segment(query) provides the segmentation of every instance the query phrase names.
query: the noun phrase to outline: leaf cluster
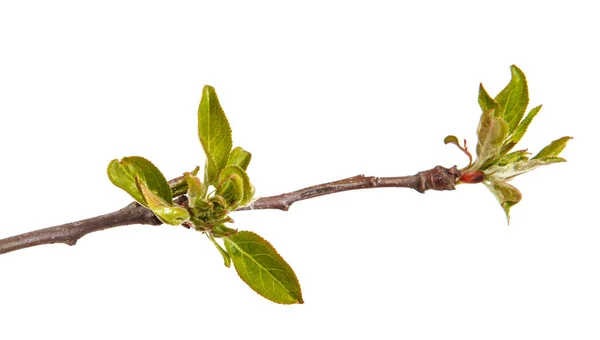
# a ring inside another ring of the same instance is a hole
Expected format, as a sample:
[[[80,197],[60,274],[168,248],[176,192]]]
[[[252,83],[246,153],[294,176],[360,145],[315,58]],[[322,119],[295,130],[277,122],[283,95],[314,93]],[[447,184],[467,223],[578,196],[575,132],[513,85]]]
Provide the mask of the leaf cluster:
[[[527,149],[512,150],[523,137],[533,119],[540,111],[541,105],[534,107],[525,115],[529,101],[528,87],[525,75],[517,66],[511,65],[511,80],[505,88],[493,98],[488,93],[480,83],[478,101],[482,111],[477,130],[476,160],[472,162],[472,157],[466,147],[466,140],[462,147],[456,136],[447,136],[444,141],[446,144],[451,143],[456,145],[469,156],[470,161],[468,166],[463,169],[459,183],[483,183],[495,196],[506,214],[507,220],[510,221],[510,208],[521,201],[522,195],[519,190],[507,182],[518,176],[541,166],[567,161],[558,156],[572,137],[565,136],[553,141],[531,158]]]
[[[241,279],[259,294],[272,301],[284,304],[303,303],[302,296],[299,283],[292,269],[269,242],[253,232],[236,230],[227,226],[234,221],[229,215],[230,212],[251,203],[254,195],[254,189],[246,171],[251,160],[251,154],[240,147],[232,148],[232,139],[230,126],[213,87],[206,85],[203,90],[198,111],[198,136],[205,153],[206,159],[202,180],[199,176],[200,166],[186,173],[171,185],[156,166],[143,157],[133,156],[111,161],[107,170],[108,176],[112,183],[126,192],[140,204],[148,208],[164,223],[172,225],[182,225],[205,234],[222,256],[226,267],[230,267],[232,261]],[[180,203],[173,198],[183,195],[187,198]],[[217,240],[223,238],[224,248]]]

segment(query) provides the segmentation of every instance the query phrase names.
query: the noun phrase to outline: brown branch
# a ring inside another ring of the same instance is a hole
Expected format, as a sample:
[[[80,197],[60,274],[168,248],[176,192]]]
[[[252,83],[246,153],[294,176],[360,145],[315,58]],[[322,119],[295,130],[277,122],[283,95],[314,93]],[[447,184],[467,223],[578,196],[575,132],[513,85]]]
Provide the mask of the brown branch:
[[[411,188],[423,193],[428,190],[454,190],[456,181],[460,176],[460,172],[456,167],[446,168],[437,165],[435,168],[417,173],[416,175],[400,177],[377,177],[360,175],[337,181],[322,184],[279,195],[259,198],[250,204],[236,210],[275,209],[287,211],[294,202],[345,191],[370,188],[393,187],[400,187]],[[62,243],[75,246],[77,240],[90,233],[120,226],[136,224],[157,225],[163,224],[150,210],[134,202],[119,210],[114,212],[80,221],[34,231],[0,240],[0,254],[35,246],[47,244]],[[177,182],[177,178],[171,182]],[[182,199],[177,203],[182,203]]]
[[[317,185],[291,192],[279,195],[259,198],[247,206],[237,209],[238,210],[271,209],[276,209],[287,211],[292,204],[299,201],[335,193],[352,190],[371,188],[394,187],[400,187],[411,188],[423,193],[428,190],[454,190],[456,181],[460,176],[460,172],[455,166],[449,169],[441,166],[436,166],[435,168],[417,173],[416,175],[399,177],[379,177],[359,175],[341,180]]]
[[[7,238],[0,240],[0,254],[8,253],[12,251],[45,244],[62,243],[70,245],[75,245],[77,240],[90,233],[120,226],[136,224],[157,225],[163,224],[151,211],[135,202],[119,210],[114,212],[83,220],[38,230]]]

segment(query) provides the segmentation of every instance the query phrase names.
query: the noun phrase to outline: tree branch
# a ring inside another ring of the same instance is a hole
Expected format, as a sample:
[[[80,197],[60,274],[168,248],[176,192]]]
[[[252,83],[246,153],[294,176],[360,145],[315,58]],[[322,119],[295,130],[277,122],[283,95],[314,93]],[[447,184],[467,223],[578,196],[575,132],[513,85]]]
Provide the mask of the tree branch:
[[[437,166],[431,170],[422,171],[412,176],[394,177],[380,177],[359,175],[341,180],[317,185],[291,192],[279,195],[259,198],[247,206],[240,208],[236,210],[277,209],[287,211],[292,204],[299,201],[335,193],[352,190],[371,188],[394,187],[400,187],[411,188],[423,193],[428,190],[454,190],[456,181],[460,176],[460,172],[455,166],[449,169],[441,166]]]
[[[391,187],[400,187],[411,188],[421,193],[430,190],[454,190],[456,181],[460,176],[460,172],[456,167],[448,168],[437,166],[432,169],[420,172],[412,176],[394,177],[377,177],[360,175],[332,182],[317,185],[279,195],[259,198],[247,206],[236,209],[239,211],[261,209],[276,209],[287,211],[292,204],[299,201],[345,191],[370,188]],[[80,221],[38,230],[0,240],[0,254],[35,246],[47,244],[62,243],[75,246],[77,240],[90,233],[120,226],[136,224],[157,225],[163,224],[150,210],[134,202],[119,210],[114,212]]]
[[[75,245],[78,240],[87,234],[98,231],[120,226],[137,224],[158,225],[163,224],[150,210],[140,205],[136,201],[117,211],[79,221],[29,232],[0,240],[0,254],[8,253],[12,251],[45,244],[64,243],[70,245]]]

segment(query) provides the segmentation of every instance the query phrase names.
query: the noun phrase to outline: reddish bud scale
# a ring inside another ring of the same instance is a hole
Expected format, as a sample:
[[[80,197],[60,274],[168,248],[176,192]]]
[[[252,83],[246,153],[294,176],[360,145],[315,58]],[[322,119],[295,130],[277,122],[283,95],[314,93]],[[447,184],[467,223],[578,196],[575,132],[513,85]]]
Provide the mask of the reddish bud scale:
[[[484,179],[484,173],[481,171],[477,171],[473,172],[463,173],[459,179],[459,182],[473,184],[482,182]]]

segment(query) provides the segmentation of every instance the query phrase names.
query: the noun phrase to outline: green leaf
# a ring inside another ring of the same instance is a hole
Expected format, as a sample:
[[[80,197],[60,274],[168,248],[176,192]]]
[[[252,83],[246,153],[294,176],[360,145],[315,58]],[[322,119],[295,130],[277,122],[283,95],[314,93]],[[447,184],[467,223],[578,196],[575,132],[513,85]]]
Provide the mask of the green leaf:
[[[512,132],[522,119],[529,101],[526,78],[522,71],[513,64],[511,67],[511,80],[507,86],[496,96],[495,100],[499,105],[502,111],[502,115],[501,116],[508,125],[509,132]]]
[[[231,152],[228,160],[227,165],[234,165],[239,167],[245,171],[246,171],[249,164],[251,160],[251,154],[240,147],[235,147]]]
[[[528,151],[526,149],[524,150],[518,150],[505,155],[498,161],[496,165],[501,166],[507,165],[507,164],[520,161],[527,160],[529,159],[528,155],[529,155]]]
[[[207,211],[209,208],[209,203],[205,200],[206,196],[207,190],[206,186],[202,183],[198,177],[193,175],[189,173],[185,173],[185,180],[187,184],[188,190],[187,189],[188,203],[189,207],[191,208],[193,213],[197,215]]]
[[[453,135],[447,135],[444,140],[444,144],[453,144],[460,148],[461,148],[459,141],[457,137]]]
[[[215,182],[220,171],[226,166],[232,146],[231,128],[220,104],[214,88],[206,84],[204,88],[198,111],[198,128],[200,141],[206,154],[207,160],[206,175],[208,181],[204,183],[209,186]]]
[[[288,304],[303,303],[300,285],[298,280],[293,270],[277,252],[271,244],[255,233],[247,231],[240,231],[235,235],[224,239],[226,249],[233,261],[236,270],[241,279],[256,292],[262,296],[274,302],[282,304]]]
[[[473,171],[481,169],[485,165],[500,155],[501,146],[508,134],[508,128],[503,119],[494,116],[494,109],[490,109],[482,114],[478,127],[477,133],[478,137],[477,152],[477,159],[473,169]]]
[[[164,176],[157,167],[153,165],[150,161],[144,158],[136,156],[125,157],[120,161],[116,160],[110,161],[107,171],[109,178],[114,185],[122,189],[131,195],[136,201],[145,206],[148,206],[136,184],[136,177],[146,187],[155,194],[168,203],[172,203],[172,194],[170,186]]]
[[[503,209],[507,217],[507,221],[510,225],[510,208],[518,203],[521,199],[522,195],[518,189],[509,184],[504,182],[497,181],[489,183],[483,182],[486,186],[494,195],[500,204]]]
[[[163,222],[172,225],[178,225],[184,222],[190,218],[188,211],[182,207],[165,201],[148,188],[137,178],[136,179],[137,185],[141,194],[143,195],[144,199],[147,203],[148,208]]]
[[[509,140],[515,144],[519,142],[524,135],[529,125],[533,119],[538,113],[541,109],[543,105],[539,105],[531,110],[527,115],[518,125],[514,130],[510,136]]]
[[[217,183],[217,194],[225,198],[231,210],[235,209],[237,206],[244,205],[252,199],[254,192],[248,176],[243,169],[235,165],[231,165],[223,169],[219,174]]]
[[[224,225],[225,222],[222,223],[214,225],[212,231],[211,230],[211,235],[215,237],[232,237],[230,236],[235,235],[239,232],[235,229],[230,228]],[[229,219],[230,222],[233,222],[230,217],[227,216],[224,218]]]
[[[565,159],[557,157],[546,157],[548,158],[515,161],[501,166],[495,164],[484,170],[485,179],[489,181],[507,181],[512,179],[517,176],[535,169],[541,166],[566,161]]]
[[[207,236],[211,241],[223,257],[224,264],[228,269],[231,265],[231,259],[229,255],[218,243],[212,235],[208,234],[206,234]]]
[[[187,183],[184,177],[182,177],[169,181],[169,182],[171,189],[173,198],[187,193],[188,188]]]
[[[482,84],[480,82],[478,101],[481,108],[483,112],[493,109],[495,110],[495,116],[499,117],[502,115],[502,111],[499,105],[487,92],[484,88]]]
[[[211,195],[208,199],[209,202],[222,208],[226,208],[227,206],[227,202],[222,196],[215,194],[213,195]]]
[[[537,155],[532,158],[534,159],[538,159],[550,157],[555,157],[559,155],[566,146],[567,142],[574,137],[565,136],[556,140],[552,141],[549,145],[542,149]]]

